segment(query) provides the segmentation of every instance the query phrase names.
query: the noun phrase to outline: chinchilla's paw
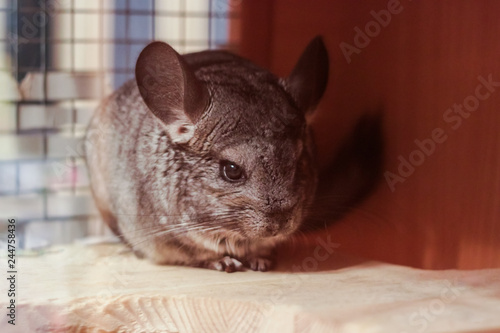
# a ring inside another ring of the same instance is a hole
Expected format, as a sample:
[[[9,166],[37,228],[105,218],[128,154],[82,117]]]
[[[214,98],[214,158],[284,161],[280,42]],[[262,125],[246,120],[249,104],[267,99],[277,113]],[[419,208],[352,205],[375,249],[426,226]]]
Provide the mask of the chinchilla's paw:
[[[244,271],[245,269],[244,265],[238,260],[234,258],[227,256],[223,257],[223,258],[211,261],[205,263],[205,267],[216,270],[220,271],[224,271],[230,273],[238,271]]]
[[[248,267],[254,271],[259,271],[263,272],[271,270],[274,266],[275,263],[273,259],[265,257],[253,257],[246,260]]]
[[[246,266],[247,267],[254,271],[259,271],[263,272],[271,270],[274,266],[275,262],[272,258],[264,257],[251,257],[244,260],[245,265],[237,259],[227,256],[223,257],[223,258],[207,262],[202,266],[212,269],[220,271],[224,271],[229,273],[246,270]]]

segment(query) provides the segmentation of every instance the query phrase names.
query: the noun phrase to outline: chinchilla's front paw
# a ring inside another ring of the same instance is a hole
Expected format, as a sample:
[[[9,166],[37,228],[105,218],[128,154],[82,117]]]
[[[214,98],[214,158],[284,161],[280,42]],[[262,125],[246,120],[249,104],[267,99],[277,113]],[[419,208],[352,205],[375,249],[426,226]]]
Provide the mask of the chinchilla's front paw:
[[[270,270],[274,267],[274,259],[267,257],[252,257],[245,259],[244,264],[237,259],[229,256],[222,257],[224,258],[206,262],[203,266],[207,268],[230,273],[240,271],[244,271],[247,267],[254,271],[259,271],[264,272]]]
[[[230,273],[238,271],[244,271],[245,269],[244,265],[238,260],[229,256],[225,256],[225,257],[211,261],[206,262],[204,266],[210,269],[212,269],[220,271],[224,271]]]
[[[252,257],[248,259],[247,258],[246,263],[251,270],[255,271],[259,271],[263,272],[271,270],[274,266],[275,262],[272,258],[264,257]]]

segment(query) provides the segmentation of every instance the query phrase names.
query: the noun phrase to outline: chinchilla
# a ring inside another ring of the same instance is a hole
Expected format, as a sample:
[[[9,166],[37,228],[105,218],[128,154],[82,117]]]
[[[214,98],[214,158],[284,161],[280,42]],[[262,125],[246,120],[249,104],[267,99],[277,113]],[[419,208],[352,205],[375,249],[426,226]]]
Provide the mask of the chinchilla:
[[[306,48],[289,76],[280,78],[240,57],[224,51],[209,51],[180,55],[166,43],[154,42],[145,47],[137,61],[134,80],[129,81],[101,103],[93,116],[86,135],[86,152],[93,196],[104,221],[140,257],[145,257],[156,263],[204,267],[228,272],[246,269],[265,271],[273,267],[273,247],[304,226],[317,196],[318,171],[315,160],[315,149],[310,127],[306,119],[314,110],[325,90],[328,78],[328,55],[321,37],[315,37]],[[348,194],[351,199],[363,191]]]

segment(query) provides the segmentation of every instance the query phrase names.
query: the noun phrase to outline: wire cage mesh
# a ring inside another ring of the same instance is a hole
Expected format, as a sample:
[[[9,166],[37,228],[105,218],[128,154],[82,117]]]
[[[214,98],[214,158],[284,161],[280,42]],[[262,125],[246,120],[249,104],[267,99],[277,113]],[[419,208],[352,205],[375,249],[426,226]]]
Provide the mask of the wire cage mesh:
[[[5,231],[8,218],[17,218],[17,234],[21,248],[31,248],[43,246],[49,243],[65,243],[82,236],[105,233],[105,229],[100,222],[92,201],[84,159],[83,136],[93,111],[103,97],[133,77],[135,62],[142,48],[152,40],[165,40],[182,54],[207,49],[221,48],[238,51],[240,9],[242,0],[6,0],[0,0],[0,138],[0,233]]]

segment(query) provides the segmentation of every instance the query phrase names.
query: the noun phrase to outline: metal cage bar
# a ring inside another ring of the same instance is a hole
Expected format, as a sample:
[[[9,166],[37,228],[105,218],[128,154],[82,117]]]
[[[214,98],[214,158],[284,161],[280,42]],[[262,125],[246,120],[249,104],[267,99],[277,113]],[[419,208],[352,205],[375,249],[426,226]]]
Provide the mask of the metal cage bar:
[[[39,236],[51,238],[51,228],[64,228],[66,222],[77,227],[96,215],[90,195],[88,181],[80,147],[82,137],[93,110],[103,96],[133,76],[135,59],[142,48],[149,42],[156,39],[165,40],[182,53],[209,48],[221,48],[237,50],[238,45],[229,35],[229,25],[239,19],[238,7],[242,0],[168,0],[103,0],[76,1],[72,0],[8,0],[3,8],[0,2],[0,14],[7,18],[0,25],[5,25],[5,34],[0,33],[0,45],[5,47],[3,54],[6,61],[0,68],[2,78],[7,77],[14,90],[12,96],[0,97],[0,208],[3,220],[14,215],[25,235],[20,235],[20,239],[36,237],[35,230],[48,229],[47,233]],[[55,242],[71,241],[63,237]],[[46,223],[35,228],[35,223]]]

